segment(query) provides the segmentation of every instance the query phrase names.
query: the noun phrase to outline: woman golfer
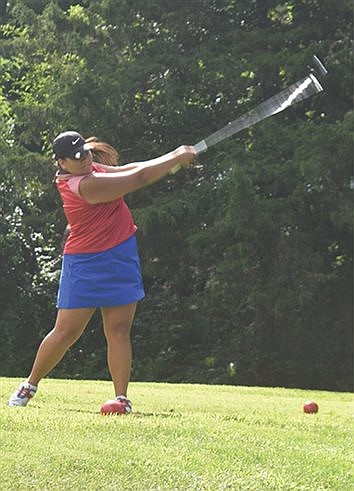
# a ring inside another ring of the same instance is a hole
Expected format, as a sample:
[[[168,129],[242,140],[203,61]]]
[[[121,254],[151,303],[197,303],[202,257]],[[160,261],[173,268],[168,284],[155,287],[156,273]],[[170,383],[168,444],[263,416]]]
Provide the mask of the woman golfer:
[[[64,212],[70,228],[70,233],[65,243],[57,302],[58,313],[54,327],[43,340],[38,350],[30,375],[11,396],[8,406],[25,406],[35,394],[39,383],[60,361],[68,350],[81,336],[96,308],[101,308],[104,332],[107,342],[107,353],[108,367],[114,386],[116,398],[115,411],[123,414],[132,412],[132,404],[127,398],[127,390],[130,377],[132,356],[130,332],[138,301],[144,297],[144,293],[135,235],[136,229],[130,211],[123,198],[126,194],[148,185],[164,177],[177,165],[185,167],[195,158],[196,153],[193,146],[182,146],[163,156],[147,161],[116,167],[118,154],[113,147],[94,138],[86,140],[77,132],[67,131],[57,136],[52,144],[57,167],[56,184],[62,199]]]

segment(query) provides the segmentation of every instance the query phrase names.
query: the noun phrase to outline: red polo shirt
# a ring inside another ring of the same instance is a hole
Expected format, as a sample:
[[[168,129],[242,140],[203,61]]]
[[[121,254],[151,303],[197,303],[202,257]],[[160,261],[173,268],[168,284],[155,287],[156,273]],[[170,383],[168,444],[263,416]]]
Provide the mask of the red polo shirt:
[[[64,250],[64,254],[94,253],[104,251],[113,247],[123,242],[129,238],[136,232],[137,228],[133,221],[131,213],[127,205],[122,197],[110,202],[95,204],[89,204],[80,196],[79,187],[81,180],[97,172],[106,172],[97,164],[93,164],[93,170],[91,174],[78,176],[70,174],[57,174],[56,179],[56,184],[62,199],[64,212],[67,220],[70,226],[70,234],[65,244]]]

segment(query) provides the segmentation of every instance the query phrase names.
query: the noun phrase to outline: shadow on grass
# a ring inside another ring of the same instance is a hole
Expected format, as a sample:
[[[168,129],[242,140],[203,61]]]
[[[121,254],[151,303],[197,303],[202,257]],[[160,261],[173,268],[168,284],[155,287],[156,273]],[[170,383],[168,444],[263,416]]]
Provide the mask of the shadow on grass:
[[[131,415],[133,417],[153,417],[174,418],[178,417],[179,418],[183,416],[181,413],[177,413],[173,410],[171,410],[167,412],[153,412],[149,413],[143,412],[136,412]]]
[[[183,416],[181,413],[177,413],[172,409],[168,411],[162,412],[141,412],[139,411],[124,415],[118,414],[119,413],[113,414],[101,415],[100,410],[93,410],[77,408],[60,408],[56,408],[56,412],[66,413],[89,414],[103,416],[107,417],[124,416],[131,418],[148,418],[152,417],[167,418],[179,418]],[[37,409],[42,409],[45,407],[37,404],[31,404],[31,407]]]

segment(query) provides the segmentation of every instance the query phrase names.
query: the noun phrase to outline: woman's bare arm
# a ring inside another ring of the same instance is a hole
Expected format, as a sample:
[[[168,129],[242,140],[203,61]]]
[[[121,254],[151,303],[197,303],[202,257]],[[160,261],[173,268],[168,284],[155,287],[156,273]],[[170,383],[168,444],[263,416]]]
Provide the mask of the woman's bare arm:
[[[149,185],[167,175],[176,165],[187,166],[195,158],[196,154],[194,147],[190,146],[181,146],[175,150],[160,157],[144,162],[135,163],[124,166],[115,172],[97,173],[90,175],[81,181],[80,186],[80,195],[88,202],[94,204],[112,201],[128,193],[139,189]]]
[[[113,173],[124,172],[124,171],[136,169],[139,165],[139,163],[132,163],[119,166],[119,165],[112,166],[95,162],[95,164],[109,173]]]

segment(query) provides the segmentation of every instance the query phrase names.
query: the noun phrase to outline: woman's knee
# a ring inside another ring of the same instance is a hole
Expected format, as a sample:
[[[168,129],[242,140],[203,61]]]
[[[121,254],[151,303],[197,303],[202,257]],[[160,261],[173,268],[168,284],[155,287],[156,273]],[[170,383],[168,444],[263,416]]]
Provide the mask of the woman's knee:
[[[111,338],[111,337],[124,339],[125,338],[130,338],[130,333],[132,324],[134,317],[135,312],[136,304],[132,304],[130,305],[113,308],[102,309],[102,313],[104,328],[104,332],[107,338]]]
[[[121,320],[122,321],[117,321],[113,323],[108,324],[108,326],[106,323],[104,331],[107,338],[112,338],[124,340],[125,339],[130,338],[131,324],[129,321],[125,321]]]
[[[58,340],[60,342],[70,345],[74,344],[82,334],[92,316],[95,309],[87,309],[59,310],[55,324],[52,333]]]
[[[50,334],[56,338],[59,343],[64,344],[68,346],[70,346],[76,342],[80,337],[82,333],[82,329],[72,328],[58,324],[56,324]]]

